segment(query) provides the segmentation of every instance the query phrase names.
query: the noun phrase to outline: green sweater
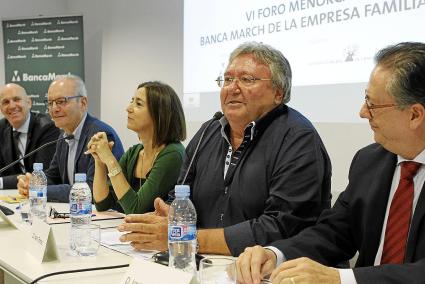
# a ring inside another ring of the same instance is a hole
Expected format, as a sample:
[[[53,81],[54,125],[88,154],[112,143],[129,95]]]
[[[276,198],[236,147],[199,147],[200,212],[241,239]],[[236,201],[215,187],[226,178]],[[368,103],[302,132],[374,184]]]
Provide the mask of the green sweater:
[[[127,192],[118,202],[124,210],[125,214],[132,214],[143,213],[153,211],[153,202],[156,197],[166,198],[168,194],[174,187],[178,178],[184,155],[184,146],[180,143],[171,143],[166,146],[158,155],[150,171],[146,180],[140,188],[136,189],[130,188]],[[143,144],[137,144],[128,149],[121,158],[119,162],[123,173],[129,183],[134,179],[134,172],[140,152],[143,148]],[[116,207],[116,196],[113,189],[111,185],[108,197],[101,201],[95,204],[98,211],[104,211]]]

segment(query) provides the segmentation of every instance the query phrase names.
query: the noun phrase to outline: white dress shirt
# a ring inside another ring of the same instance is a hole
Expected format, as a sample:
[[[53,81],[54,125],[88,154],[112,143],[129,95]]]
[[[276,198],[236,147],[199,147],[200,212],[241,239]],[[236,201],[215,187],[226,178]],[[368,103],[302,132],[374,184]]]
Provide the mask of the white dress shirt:
[[[21,133],[20,134],[18,144],[18,148],[19,152],[18,154],[18,158],[20,158],[25,155],[26,148],[28,136],[29,123],[30,121],[31,113],[29,112],[27,117],[24,123],[17,129],[13,128],[13,131],[17,131]],[[25,173],[25,169],[24,162],[22,159],[20,162],[20,166],[23,172]],[[0,177],[0,189],[3,189],[3,178]]]

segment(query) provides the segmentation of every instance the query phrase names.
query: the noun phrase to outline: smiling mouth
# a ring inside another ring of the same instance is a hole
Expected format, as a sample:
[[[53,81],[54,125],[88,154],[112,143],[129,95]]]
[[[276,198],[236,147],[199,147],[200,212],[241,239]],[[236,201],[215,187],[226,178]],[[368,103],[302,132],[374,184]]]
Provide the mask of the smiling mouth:
[[[21,113],[21,111],[15,111],[10,113],[7,115],[14,116]]]

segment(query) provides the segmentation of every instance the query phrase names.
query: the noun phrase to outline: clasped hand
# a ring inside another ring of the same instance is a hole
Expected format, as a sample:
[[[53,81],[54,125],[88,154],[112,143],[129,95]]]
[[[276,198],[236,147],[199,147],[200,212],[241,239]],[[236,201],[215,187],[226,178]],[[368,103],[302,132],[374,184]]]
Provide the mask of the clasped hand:
[[[100,161],[104,163],[113,157],[112,148],[114,144],[114,142],[112,141],[108,142],[106,133],[104,132],[99,132],[92,136],[92,137],[87,145],[87,150],[84,154],[91,154],[95,160]]]
[[[139,250],[167,250],[168,246],[168,216],[169,206],[160,198],[156,198],[154,202],[155,212],[140,214],[135,214],[127,215],[124,220],[124,223],[118,226],[118,230],[122,232],[129,232],[121,236],[121,242],[130,242],[133,247]]]
[[[276,256],[272,250],[266,249],[260,246],[256,246],[254,247],[246,248],[244,252],[237,258],[237,277],[238,283],[253,283],[257,284],[261,283],[261,279],[266,275],[270,275],[270,282],[274,284],[307,284],[311,283],[318,284],[340,284],[340,280],[339,271],[334,268],[325,266],[317,262],[305,257],[287,261],[284,262],[276,268]]]

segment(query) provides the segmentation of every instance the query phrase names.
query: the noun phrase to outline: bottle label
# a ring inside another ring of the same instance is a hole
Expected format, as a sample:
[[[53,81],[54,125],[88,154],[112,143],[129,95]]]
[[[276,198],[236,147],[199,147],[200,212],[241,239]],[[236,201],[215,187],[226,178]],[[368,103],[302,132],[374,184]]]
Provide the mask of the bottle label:
[[[70,214],[73,215],[79,215],[90,214],[91,216],[92,210],[92,205],[87,203],[80,203],[74,202],[76,203],[70,203]]]
[[[179,225],[173,226],[169,225],[168,230],[168,237],[169,241],[191,241],[196,239],[196,225]]]

